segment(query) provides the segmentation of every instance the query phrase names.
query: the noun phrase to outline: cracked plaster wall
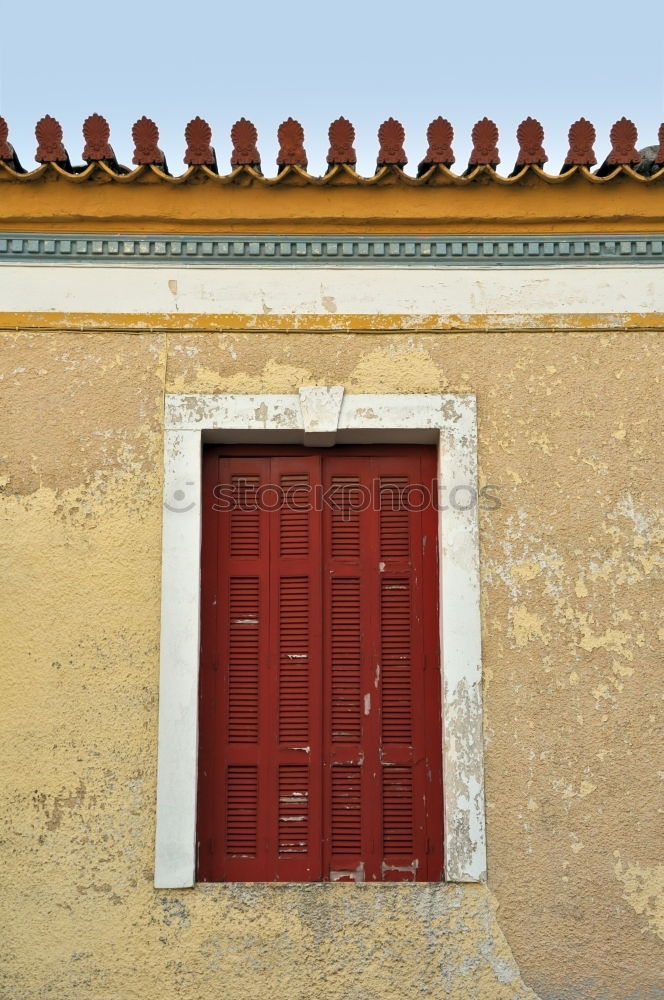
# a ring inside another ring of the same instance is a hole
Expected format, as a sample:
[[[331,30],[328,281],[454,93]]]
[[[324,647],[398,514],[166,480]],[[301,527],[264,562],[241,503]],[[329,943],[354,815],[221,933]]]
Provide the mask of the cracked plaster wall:
[[[0,435],[3,721],[0,756],[3,907],[0,913],[0,995],[15,1000],[127,1000],[285,997],[365,1000],[422,995],[470,1000],[598,998],[644,1000],[663,996],[664,868],[661,862],[661,667],[664,636],[662,472],[662,348],[657,334],[190,334],[34,333],[3,334],[0,344]],[[180,892],[152,888],[157,704],[163,393],[168,392],[293,392],[307,383],[341,383],[354,392],[477,392],[481,482],[496,485],[502,507],[481,513],[482,590],[489,886],[203,886]]]

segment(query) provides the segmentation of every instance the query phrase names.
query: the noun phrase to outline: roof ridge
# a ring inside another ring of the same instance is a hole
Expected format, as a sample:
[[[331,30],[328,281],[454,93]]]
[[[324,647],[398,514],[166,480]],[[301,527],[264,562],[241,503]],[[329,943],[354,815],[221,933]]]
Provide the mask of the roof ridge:
[[[324,184],[335,178],[367,184],[391,176],[409,183],[425,183],[437,176],[450,183],[475,180],[488,175],[502,182],[512,181],[531,169],[553,181],[581,168],[588,176],[609,179],[623,172],[646,181],[664,171],[664,123],[659,127],[658,144],[636,151],[637,133],[634,123],[622,116],[610,129],[611,149],[597,170],[590,172],[597,162],[595,151],[596,131],[592,123],[582,117],[569,128],[569,150],[559,173],[544,173],[543,166],[548,160],[544,147],[544,130],[540,122],[528,116],[515,130],[519,148],[514,169],[507,175],[497,173],[499,157],[499,132],[496,123],[484,116],[472,129],[472,150],[466,170],[452,173],[454,130],[448,121],[438,116],[427,128],[428,149],[415,177],[406,173],[405,131],[401,122],[389,117],[378,129],[379,148],[375,175],[365,176],[356,172],[355,131],[349,120],[340,117],[329,127],[330,151],[325,175],[308,174],[304,130],[297,120],[288,117],[277,129],[279,143],[276,177],[263,176],[256,127],[244,117],[235,122],[230,131],[232,146],[230,174],[219,174],[210,125],[197,115],[185,128],[186,147],[183,159],[188,168],[180,175],[170,174],[163,151],[158,146],[159,132],[156,124],[144,115],[131,127],[134,141],[133,170],[118,163],[109,142],[111,129],[105,117],[94,113],[82,123],[85,143],[82,156],[87,165],[73,165],[63,141],[63,129],[55,118],[47,114],[37,124],[35,132],[38,144],[35,159],[40,166],[29,172],[23,168],[10,141],[7,121],[0,116],[0,164],[5,174],[26,180],[44,176],[44,168],[50,168],[65,176],[90,179],[100,165],[104,176],[131,181],[147,171],[180,184],[199,169],[228,183],[243,175],[270,184],[290,178],[301,183]]]

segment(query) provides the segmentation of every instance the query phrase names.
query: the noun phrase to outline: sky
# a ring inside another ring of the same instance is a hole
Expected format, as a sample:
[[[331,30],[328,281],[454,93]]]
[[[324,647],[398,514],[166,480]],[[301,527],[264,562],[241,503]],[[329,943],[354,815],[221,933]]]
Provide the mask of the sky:
[[[469,136],[474,122],[487,115],[500,129],[501,172],[510,173],[515,161],[517,124],[530,114],[543,124],[550,172],[558,173],[567,150],[569,124],[584,115],[597,129],[596,151],[599,163],[609,151],[609,127],[623,115],[633,120],[639,130],[639,147],[656,143],[658,127],[664,120],[664,4],[554,2],[506,4],[480,0],[464,4],[437,0],[361,2],[354,0],[296,2],[221,0],[62,4],[46,0],[0,0],[0,112],[9,123],[9,138],[25,168],[34,166],[36,120],[48,113],[60,121],[72,162],[82,162],[82,121],[94,111],[107,117],[111,127],[111,143],[120,162],[132,164],[131,124],[144,114],[156,121],[171,173],[183,172],[184,125],[198,114],[210,123],[221,173],[229,170],[230,126],[243,115],[257,125],[264,173],[275,174],[277,125],[290,115],[303,123],[310,173],[324,173],[328,124],[342,114],[355,124],[359,171],[369,175],[375,170],[378,125],[392,115],[404,124],[409,167],[414,173],[426,149],[426,126],[438,114],[450,119],[455,131],[456,170],[465,170],[472,144]]]

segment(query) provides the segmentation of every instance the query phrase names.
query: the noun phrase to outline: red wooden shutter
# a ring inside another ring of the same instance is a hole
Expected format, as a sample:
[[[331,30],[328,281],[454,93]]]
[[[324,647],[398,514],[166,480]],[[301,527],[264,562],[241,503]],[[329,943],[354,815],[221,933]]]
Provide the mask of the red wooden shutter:
[[[274,840],[268,840],[268,880],[291,881],[310,881],[321,879],[321,749],[320,736],[321,674],[321,633],[320,518],[311,507],[311,491],[319,480],[320,459],[315,454],[304,457],[271,459],[271,480],[278,488],[273,502],[280,508],[271,515],[270,587],[273,604],[273,623],[270,629],[270,660],[271,688],[264,719],[265,731],[271,730],[266,763],[269,773],[264,804],[269,828],[277,832]]]
[[[268,677],[263,668],[268,656],[270,590],[269,569],[269,527],[267,515],[258,508],[258,492],[270,471],[263,460],[249,459],[220,458],[204,464],[204,519],[202,627],[203,635],[200,687],[198,850],[198,878],[205,881],[261,879],[267,830],[264,811],[259,807],[264,783],[265,735],[262,731],[262,718],[268,698]],[[222,494],[213,495],[217,486],[225,487]],[[215,544],[211,552],[210,535]]]
[[[323,511],[324,641],[324,746],[325,760],[324,795],[327,808],[324,817],[326,840],[325,877],[335,880],[365,880],[365,860],[370,849],[370,829],[366,819],[368,771],[364,766],[366,738],[363,715],[364,695],[369,689],[371,656],[365,640],[366,622],[371,612],[363,554],[361,496],[360,491],[366,478],[366,461],[359,458],[334,459],[326,456],[323,461],[323,487],[328,501]]]
[[[442,877],[441,729],[438,648],[438,603],[436,587],[437,514],[420,487],[423,483],[430,493],[435,472],[434,456],[426,449],[405,449],[401,456],[351,457],[330,453],[323,458],[323,482],[331,502],[324,514],[324,644],[326,667],[325,706],[325,798],[327,803],[325,876],[333,880],[434,880]]]
[[[300,459],[224,458],[206,464],[203,580],[203,649],[200,693],[201,705],[199,785],[199,878],[203,880],[313,880],[321,878],[320,780],[321,758],[315,719],[320,713],[320,521],[307,507],[307,494],[297,489],[318,479],[319,457],[310,454]],[[210,513],[217,484],[221,510]],[[216,559],[210,555],[207,533],[215,540]]]
[[[423,457],[374,459],[379,496],[378,533],[379,596],[378,639],[380,670],[379,746],[382,846],[380,861],[380,879],[387,881],[417,880],[439,878],[441,837],[429,828],[442,811],[437,792],[442,751],[440,724],[426,715],[439,701],[432,689],[437,680],[436,638],[432,631],[438,621],[436,596],[430,589],[436,574],[426,573],[429,554],[435,554],[435,513],[419,486],[428,479],[421,468]],[[427,654],[435,659],[435,677],[428,668]],[[434,741],[427,733],[427,721],[434,725]]]
[[[291,455],[246,456],[218,447],[207,450],[204,468],[204,518],[198,839],[200,880],[438,880],[442,874],[441,734],[438,646],[436,511],[410,488],[424,483],[430,489],[435,469],[433,451],[425,448],[304,450],[290,449]]]

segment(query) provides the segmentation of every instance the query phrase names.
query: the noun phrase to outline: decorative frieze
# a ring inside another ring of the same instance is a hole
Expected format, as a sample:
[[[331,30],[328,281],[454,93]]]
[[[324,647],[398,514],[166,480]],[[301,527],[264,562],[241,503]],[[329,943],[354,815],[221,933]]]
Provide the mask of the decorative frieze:
[[[664,237],[624,236],[613,238],[593,236],[551,238],[547,236],[527,238],[405,237],[367,237],[303,238],[282,236],[262,237],[221,236],[178,239],[171,236],[111,237],[104,235],[12,234],[0,235],[0,262],[88,263],[145,264],[155,265],[171,263],[218,266],[222,265],[261,266],[318,265],[387,267],[396,265],[464,267],[588,265],[661,263],[664,259]]]

